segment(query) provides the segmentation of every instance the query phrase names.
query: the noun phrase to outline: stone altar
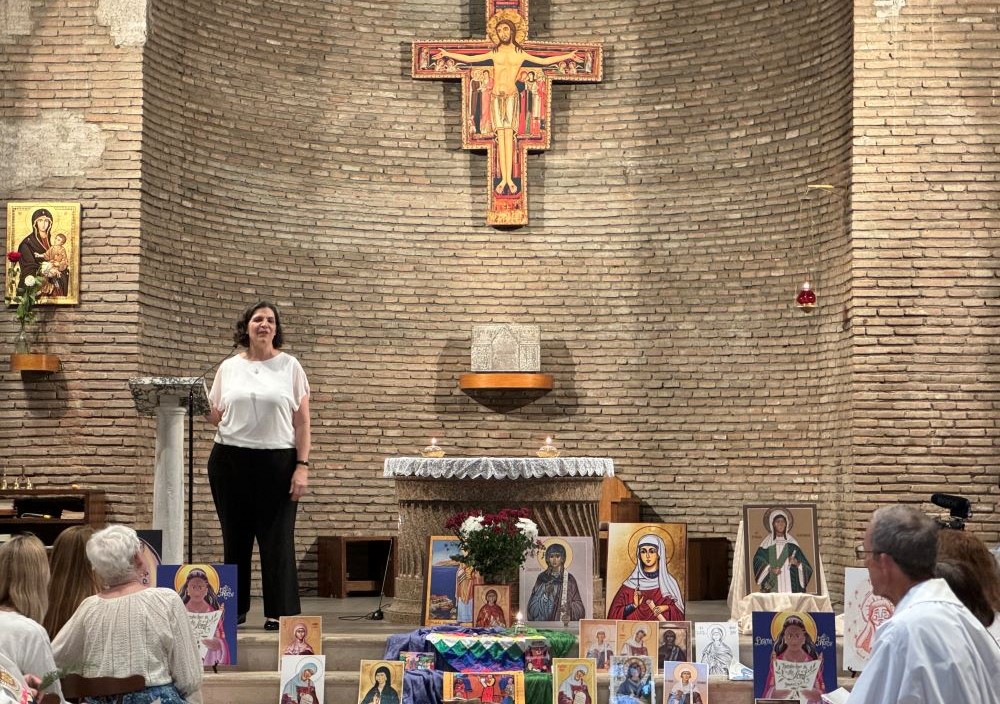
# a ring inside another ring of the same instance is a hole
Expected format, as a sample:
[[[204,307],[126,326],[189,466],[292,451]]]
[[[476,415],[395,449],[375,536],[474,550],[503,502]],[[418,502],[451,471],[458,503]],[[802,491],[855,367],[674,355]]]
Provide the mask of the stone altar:
[[[452,534],[443,527],[449,516],[461,510],[474,509],[495,512],[502,508],[529,507],[542,536],[587,536],[593,538],[595,617],[603,611],[604,587],[598,573],[598,507],[604,477],[614,475],[613,461],[608,458],[571,457],[555,458],[528,458],[468,457],[443,458],[395,457],[385,459],[383,476],[395,479],[399,507],[399,532],[396,569],[396,597],[386,611],[387,621],[404,624],[420,624],[423,615],[424,581],[429,536]]]

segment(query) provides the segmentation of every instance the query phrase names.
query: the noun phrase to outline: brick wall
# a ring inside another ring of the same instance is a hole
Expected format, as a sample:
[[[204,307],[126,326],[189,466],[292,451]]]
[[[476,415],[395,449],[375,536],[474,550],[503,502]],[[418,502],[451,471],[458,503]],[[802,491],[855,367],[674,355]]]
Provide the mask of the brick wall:
[[[853,165],[853,239],[851,319],[854,343],[853,499],[858,507],[855,524],[877,503],[888,500],[918,500],[938,490],[968,496],[975,503],[974,527],[995,544],[998,538],[997,362],[994,343],[1000,328],[998,272],[1000,107],[997,102],[1000,35],[997,4],[990,2],[936,3],[919,2],[856,4]]]
[[[991,440],[989,351],[968,346],[990,325],[983,280],[992,276],[986,244],[996,122],[978,121],[978,162],[941,144],[933,162],[978,169],[981,180],[964,184],[968,219],[958,222],[927,214],[955,237],[976,238],[980,256],[960,256],[954,248],[910,258],[916,236],[894,237],[893,266],[911,263],[896,283],[957,278],[979,292],[979,310],[943,293],[967,322],[943,329],[940,305],[924,303],[921,334],[878,302],[886,221],[899,227],[923,205],[900,188],[914,175],[872,142],[896,79],[877,76],[887,30],[859,7],[859,41],[852,46],[852,7],[837,3],[603,3],[586,9],[563,0],[532,5],[532,39],[605,41],[605,82],[554,87],[552,149],[530,157],[531,225],[513,231],[485,227],[485,157],[461,150],[458,85],[409,79],[409,41],[483,35],[483,9],[474,2],[336,4],[305,0],[297,4],[151,2],[145,49],[116,48],[106,29],[89,27],[106,44],[103,68],[116,76],[129,55],[128,88],[144,116],[116,139],[129,145],[130,180],[122,184],[108,175],[120,157],[67,185],[51,174],[11,196],[72,198],[86,191],[84,225],[121,255],[116,263],[85,249],[82,306],[58,314],[52,345],[75,362],[55,381],[83,396],[106,394],[90,414],[60,422],[55,444],[66,458],[51,481],[77,481],[90,472],[93,427],[104,427],[140,478],[141,503],[112,502],[115,518],[147,520],[151,424],[134,421],[120,381],[135,372],[199,373],[225,353],[238,311],[260,297],[276,300],[285,314],[287,349],[301,359],[313,383],[314,492],[301,508],[298,531],[306,584],[312,584],[317,534],[372,531],[396,523],[394,487],[380,477],[384,456],[412,453],[437,435],[451,454],[530,454],[548,434],[569,454],[610,455],[652,520],[686,520],[692,535],[734,535],[741,503],[778,497],[819,502],[828,566],[847,563],[875,487],[880,495],[919,500],[979,441]],[[528,406],[502,414],[479,405],[457,390],[457,376],[468,369],[471,326],[496,319],[541,325],[543,370],[556,375],[556,391]],[[8,373],[0,386],[12,427],[0,429],[12,439],[53,411],[48,387],[26,388]],[[208,559],[220,555],[209,493],[201,471],[196,482],[197,555]],[[871,371],[887,338],[874,324],[912,338],[900,380]],[[959,46],[942,54],[971,64],[958,90],[989,92],[988,59]],[[0,47],[17,72],[36,76],[52,55],[29,55],[30,36]],[[992,503],[997,474],[968,468],[961,490]],[[820,308],[806,316],[791,304],[800,283],[808,277],[820,294]],[[940,421],[915,427],[926,392],[943,393]],[[961,23],[968,42],[989,42],[989,10],[983,6],[978,23]],[[29,108],[6,92],[0,119],[12,120]],[[198,424],[197,467],[203,468],[212,433]],[[915,98],[910,85],[899,90],[901,120]],[[56,16],[95,12],[53,2]],[[102,331],[122,335],[113,361]],[[998,539],[996,514],[988,513],[986,537]],[[932,85],[929,96],[948,101],[949,86]],[[832,192],[806,189],[817,181],[838,185]]]
[[[9,475],[24,470],[38,486],[60,486],[78,482],[106,491],[115,520],[149,523],[151,493],[152,425],[136,418],[126,380],[137,373],[140,357],[137,318],[139,309],[142,91],[142,50],[128,25],[128,2],[102,3],[114,16],[99,12],[96,3],[8,3],[0,31],[0,192],[3,200],[75,201],[82,203],[80,306],[42,310],[40,342],[62,360],[62,371],[48,378],[25,380],[5,370],[0,379],[0,441],[5,447],[3,464]],[[12,311],[0,318],[0,338],[11,345],[17,326]],[[6,242],[6,219],[1,221]]]
[[[482,19],[467,14],[465,2],[414,7],[389,3],[342,8],[316,2],[269,11],[240,5],[154,6],[146,55],[146,226],[143,240],[159,291],[145,288],[143,320],[156,330],[142,348],[167,370],[194,356],[205,365],[225,350],[228,328],[242,306],[260,297],[274,297],[287,315],[290,351],[301,357],[314,383],[316,495],[303,505],[299,535],[307,547],[320,532],[375,530],[396,520],[393,485],[379,477],[384,456],[415,452],[434,434],[455,454],[531,454],[548,433],[569,453],[612,455],[621,475],[644,500],[647,519],[689,520],[693,533],[733,535],[741,502],[774,494],[829,503],[837,496],[846,449],[849,339],[841,321],[849,290],[845,198],[809,194],[805,183],[832,179],[845,184],[849,165],[850,11],[778,4],[741,12],[722,5],[696,13],[645,6],[606,6],[581,14],[571,2],[533,9],[531,37],[607,42],[605,83],[555,87],[552,150],[530,157],[532,223],[515,231],[483,226],[485,158],[460,150],[458,85],[412,81],[408,74],[410,40],[482,35]],[[468,366],[471,327],[492,320],[515,320],[543,327],[543,369],[556,375],[556,391],[530,406],[505,414],[492,412],[460,393],[455,380]],[[819,286],[825,307],[807,317],[790,304],[805,277]],[[212,540],[208,492],[199,486],[207,542]],[[202,296],[224,302],[203,307]],[[233,284],[221,271],[240,272]]]

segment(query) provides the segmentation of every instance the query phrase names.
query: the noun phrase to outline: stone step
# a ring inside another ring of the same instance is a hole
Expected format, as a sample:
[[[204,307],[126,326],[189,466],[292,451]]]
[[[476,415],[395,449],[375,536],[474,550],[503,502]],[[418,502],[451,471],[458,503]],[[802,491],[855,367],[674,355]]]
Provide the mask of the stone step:
[[[383,659],[388,635],[380,633],[365,633],[363,634],[332,634],[323,636],[322,652],[326,657],[326,666],[328,671],[348,671],[358,668],[358,664],[362,659],[374,660]],[[260,632],[238,633],[238,665],[226,669],[242,672],[262,671],[267,672],[277,672],[279,659],[277,633]]]
[[[205,704],[274,704],[280,700],[280,677],[278,673],[229,671],[230,672],[206,673],[203,692]],[[325,679],[325,696],[323,704],[348,704],[358,701],[359,685],[359,675],[357,671],[327,671]],[[752,683],[726,681],[720,678],[718,682],[710,681],[710,696],[713,704],[751,704],[753,700]],[[598,675],[598,690],[595,704],[609,704],[609,675]],[[657,683],[657,701],[662,703],[662,680]]]
[[[395,628],[389,627],[376,632],[329,634],[323,637],[323,652],[326,656],[327,671],[350,671],[356,669],[361,659],[375,660],[383,658],[388,636],[396,632]],[[270,672],[279,670],[278,637],[276,633],[261,631],[240,631],[238,638],[238,664],[226,671],[254,672],[259,671]],[[749,667],[753,666],[752,641],[751,636],[741,636],[740,641],[740,661]],[[842,646],[838,639],[837,649],[839,673],[842,677],[850,673],[843,672]],[[566,657],[578,657],[578,651],[575,646]]]
[[[280,700],[280,675],[276,672],[251,672],[229,671],[216,673],[206,673],[203,692],[205,704],[274,704]],[[359,683],[359,672],[355,671],[327,671],[325,679],[325,696],[323,704],[350,704],[358,701]],[[753,682],[732,682],[722,677],[711,677],[709,685],[709,693],[712,704],[753,704]],[[603,673],[597,677],[597,694],[595,704],[608,704],[610,696],[609,675]],[[661,675],[657,680],[657,702],[666,702],[662,694],[663,683]],[[840,685],[852,686],[850,679],[842,679]]]

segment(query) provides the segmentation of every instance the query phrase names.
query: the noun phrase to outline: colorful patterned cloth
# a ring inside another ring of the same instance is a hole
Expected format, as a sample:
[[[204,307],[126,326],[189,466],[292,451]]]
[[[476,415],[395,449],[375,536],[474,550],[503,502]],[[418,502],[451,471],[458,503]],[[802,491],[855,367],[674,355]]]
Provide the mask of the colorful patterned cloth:
[[[528,639],[545,638],[549,644],[551,657],[566,657],[577,640],[575,634],[559,630],[538,630],[530,628],[516,634],[502,628],[486,629],[468,628],[451,625],[424,627],[408,633],[390,636],[384,655],[385,659],[396,660],[401,651],[436,652],[437,670],[410,670],[404,673],[403,704],[439,704],[442,700],[442,671],[495,671],[524,669],[524,656]],[[551,700],[551,674],[530,672],[525,674],[526,704],[549,704]]]

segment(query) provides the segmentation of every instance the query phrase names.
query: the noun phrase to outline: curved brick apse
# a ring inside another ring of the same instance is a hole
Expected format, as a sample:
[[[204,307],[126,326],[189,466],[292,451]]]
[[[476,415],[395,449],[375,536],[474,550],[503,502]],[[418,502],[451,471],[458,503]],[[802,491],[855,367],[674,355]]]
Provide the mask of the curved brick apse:
[[[920,504],[940,490],[973,499],[972,531],[997,541],[997,259],[997,29],[994,0],[864,4],[710,0],[580,3],[532,0],[531,39],[558,42],[605,42],[604,82],[554,86],[551,149],[529,157],[530,224],[513,230],[486,227],[485,156],[461,149],[461,91],[455,82],[410,79],[410,42],[483,36],[485,4],[477,0],[424,3],[226,2],[54,0],[11,4],[1,23],[0,197],[81,203],[80,305],[40,308],[37,341],[63,361],[59,373],[37,377],[0,373],[0,439],[8,443],[7,475],[23,470],[40,487],[92,487],[106,495],[109,520],[150,525],[155,421],[137,417],[127,381],[153,372],[199,374],[223,357],[236,313],[254,298],[273,297],[285,310],[289,349],[301,358],[314,384],[313,494],[303,505],[299,528],[305,586],[312,582],[317,534],[390,532],[397,521],[397,497],[379,472],[385,456],[415,452],[436,435],[450,454],[531,455],[549,434],[567,455],[609,455],[651,520],[687,520],[692,537],[734,536],[740,503],[770,497],[818,501],[828,569],[848,563],[872,507],[896,500]],[[527,405],[517,396],[483,406],[459,391],[456,378],[470,367],[471,326],[500,319],[540,326],[543,370],[554,376],[555,390]],[[200,559],[217,557],[216,520],[202,475],[212,432],[197,422],[195,539]],[[807,278],[820,298],[812,315],[797,311],[791,300]],[[0,338],[14,339],[14,315],[0,321]]]
[[[704,2],[616,2],[585,8],[570,2],[532,3],[531,39],[605,42],[605,74],[602,84],[558,84],[553,90],[553,140],[549,151],[529,157],[531,222],[506,231],[485,226],[485,156],[461,150],[459,84],[410,78],[410,41],[483,36],[484,12],[463,2],[334,4],[318,1],[291,3],[154,3],[145,57],[143,312],[150,327],[145,359],[151,368],[170,368],[179,356],[205,366],[224,351],[229,327],[242,305],[269,296],[285,308],[290,351],[302,358],[314,387],[315,497],[304,506],[300,535],[367,528],[396,519],[393,486],[379,477],[384,456],[413,453],[435,434],[453,454],[530,454],[548,433],[570,454],[613,456],[619,474],[644,501],[647,518],[687,519],[694,534],[734,534],[737,509],[718,511],[788,483],[795,499],[829,499],[835,494],[845,436],[847,340],[839,322],[847,296],[846,191],[812,193],[809,182],[845,183],[849,165],[851,86],[851,12],[835,4]],[[543,370],[556,376],[556,391],[521,409],[497,414],[460,393],[456,377],[468,369],[471,327],[492,320],[541,325]],[[792,305],[798,284],[811,277],[825,305],[808,317]],[[199,509],[212,524],[208,488],[199,485]],[[197,331],[173,324],[197,317]],[[207,453],[207,431],[197,451]]]

